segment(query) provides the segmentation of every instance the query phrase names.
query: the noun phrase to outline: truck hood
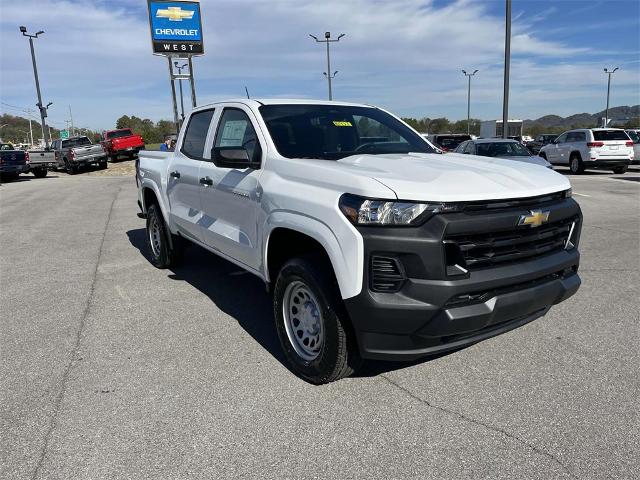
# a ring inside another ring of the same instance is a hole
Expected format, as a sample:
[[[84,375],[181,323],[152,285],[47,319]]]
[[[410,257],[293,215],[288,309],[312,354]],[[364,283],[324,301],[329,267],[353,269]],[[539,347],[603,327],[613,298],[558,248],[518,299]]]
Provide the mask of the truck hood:
[[[453,153],[445,154],[432,154],[411,153],[407,154],[354,155],[335,162],[352,173],[369,176],[391,189],[399,199],[410,200],[447,202],[531,197],[569,189],[571,184],[564,176],[550,169],[537,165],[512,160]]]

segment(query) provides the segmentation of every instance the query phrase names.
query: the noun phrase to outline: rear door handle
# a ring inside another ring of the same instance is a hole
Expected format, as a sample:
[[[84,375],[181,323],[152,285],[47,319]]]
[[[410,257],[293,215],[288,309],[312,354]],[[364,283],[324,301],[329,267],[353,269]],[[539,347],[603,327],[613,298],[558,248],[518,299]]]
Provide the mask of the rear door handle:
[[[177,179],[180,178],[180,172],[176,171],[172,171],[171,173],[170,171],[170,176]]]
[[[199,178],[199,183],[204,186],[211,186],[213,185],[213,181],[210,177]]]

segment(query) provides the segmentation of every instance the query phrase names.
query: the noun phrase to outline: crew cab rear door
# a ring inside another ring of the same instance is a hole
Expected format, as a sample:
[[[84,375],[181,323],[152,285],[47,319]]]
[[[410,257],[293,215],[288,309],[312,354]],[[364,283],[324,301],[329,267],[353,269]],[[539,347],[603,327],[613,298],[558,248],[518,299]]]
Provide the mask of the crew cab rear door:
[[[215,109],[208,109],[195,112],[190,116],[179,148],[174,153],[168,166],[167,179],[167,194],[170,206],[170,218],[173,225],[184,236],[201,242],[201,227],[199,223],[202,219],[200,191],[202,185],[199,180],[199,171],[204,161],[204,150]]]
[[[254,270],[259,270],[259,246],[257,226],[261,192],[259,181],[262,170],[258,168],[226,168],[217,166],[213,163],[211,149],[215,147],[230,147],[245,148],[252,159],[262,162],[265,140],[250,109],[242,104],[229,104],[220,112],[216,122],[215,134],[208,146],[209,151],[204,153],[208,160],[203,162],[200,169],[200,181],[204,183],[200,191],[203,218],[201,222],[203,241],[206,245],[214,249]]]

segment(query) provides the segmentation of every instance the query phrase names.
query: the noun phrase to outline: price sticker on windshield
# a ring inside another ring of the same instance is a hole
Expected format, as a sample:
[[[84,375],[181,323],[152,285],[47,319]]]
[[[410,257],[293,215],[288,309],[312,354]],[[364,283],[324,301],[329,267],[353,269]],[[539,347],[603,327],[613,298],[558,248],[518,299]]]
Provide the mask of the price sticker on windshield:
[[[353,126],[351,122],[347,121],[333,121],[334,126],[341,127],[351,127]]]

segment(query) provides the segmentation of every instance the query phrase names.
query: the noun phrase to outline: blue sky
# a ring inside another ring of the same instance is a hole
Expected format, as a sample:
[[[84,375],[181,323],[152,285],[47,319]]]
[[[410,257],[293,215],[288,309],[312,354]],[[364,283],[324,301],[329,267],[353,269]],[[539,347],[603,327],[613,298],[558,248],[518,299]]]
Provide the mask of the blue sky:
[[[452,119],[466,118],[466,81],[460,69],[479,69],[472,87],[472,116],[485,119],[501,117],[504,32],[504,1],[326,0],[202,0],[206,55],[193,60],[199,104],[244,95],[245,84],[254,97],[291,97],[326,98],[324,50],[307,36],[311,33],[321,36],[325,30],[347,34],[332,50],[333,68],[339,72],[334,82],[334,98],[376,104],[404,116],[446,116]],[[18,25],[47,32],[36,43],[44,100],[54,102],[49,115],[54,126],[62,127],[72,105],[75,124],[97,129],[110,128],[122,113],[154,119],[172,118],[166,59],[151,55],[145,0],[22,0],[18,2],[1,1],[0,15],[0,112],[19,114],[15,107],[32,107],[36,99],[27,41],[18,32]],[[551,1],[513,0],[513,30],[510,117],[533,118],[552,113],[562,115],[603,110],[606,102],[606,78],[603,67],[620,67],[613,79],[611,105],[640,104],[640,1],[569,0]]]

